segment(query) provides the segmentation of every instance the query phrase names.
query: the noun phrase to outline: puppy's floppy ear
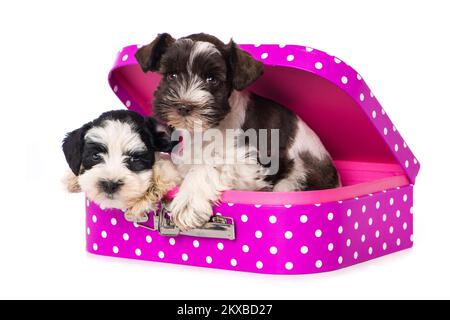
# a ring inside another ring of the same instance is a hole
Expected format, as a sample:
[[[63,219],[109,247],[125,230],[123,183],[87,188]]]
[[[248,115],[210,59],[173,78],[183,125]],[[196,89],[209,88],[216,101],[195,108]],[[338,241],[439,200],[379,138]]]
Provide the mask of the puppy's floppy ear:
[[[63,141],[62,148],[67,162],[70,168],[75,175],[78,176],[80,172],[82,156],[83,151],[84,147],[84,137],[86,132],[92,127],[92,122],[86,124],[80,128],[71,132],[67,134]]]
[[[155,119],[151,117],[147,117],[145,120],[145,130],[149,135],[156,151],[170,153],[175,146],[180,142],[178,141],[172,141],[170,134],[170,129],[158,123]]]
[[[157,36],[151,43],[141,48],[136,52],[135,57],[144,72],[153,71],[158,71],[160,67],[160,60],[162,56],[170,45],[171,45],[176,41],[170,34],[166,33],[162,33]]]
[[[242,90],[250,85],[255,81],[262,75],[264,70],[264,66],[261,62],[254,59],[251,55],[244,51],[238,48],[234,41],[232,39],[227,46],[229,51],[229,59],[231,67],[232,75],[232,80],[233,88],[239,91]]]

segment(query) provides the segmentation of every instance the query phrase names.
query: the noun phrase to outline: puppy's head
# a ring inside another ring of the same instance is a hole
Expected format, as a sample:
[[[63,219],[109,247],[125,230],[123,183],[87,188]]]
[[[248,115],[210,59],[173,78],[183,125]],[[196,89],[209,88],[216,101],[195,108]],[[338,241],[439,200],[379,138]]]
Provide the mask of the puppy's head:
[[[106,112],[95,120],[86,124],[80,128],[67,134],[63,142],[63,150],[68,164],[73,173],[78,179],[79,186],[87,195],[90,199],[107,208],[114,208],[125,209],[136,199],[142,196],[150,186],[153,166],[156,152],[170,152],[174,145],[170,140],[169,134],[153,118],[145,118],[134,112],[123,110]]]
[[[263,73],[263,64],[255,60],[246,52],[239,49],[233,41],[226,45],[218,39],[212,36],[204,34],[197,34],[175,40],[168,33],[158,35],[150,44],[139,49],[136,54],[136,58],[144,72],[152,71],[159,72],[162,76],[161,82],[154,94],[153,108],[155,115],[172,127],[191,130],[195,122],[200,122],[205,129],[217,126],[231,110],[228,100],[233,90],[242,90],[254,82]]]

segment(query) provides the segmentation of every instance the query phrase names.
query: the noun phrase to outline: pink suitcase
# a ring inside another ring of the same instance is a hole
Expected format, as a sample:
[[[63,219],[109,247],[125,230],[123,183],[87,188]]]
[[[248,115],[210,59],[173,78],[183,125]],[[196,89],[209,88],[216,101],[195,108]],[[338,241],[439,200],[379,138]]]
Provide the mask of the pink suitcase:
[[[154,213],[147,228],[127,222],[121,210],[105,210],[86,199],[87,249],[92,254],[239,271],[273,274],[307,274],[336,270],[412,247],[413,243],[413,186],[419,170],[419,163],[377,100],[359,74],[341,60],[315,49],[294,45],[241,45],[240,47],[265,64],[265,73],[250,89],[256,93],[279,102],[295,111],[314,129],[330,152],[341,175],[344,187],[332,190],[284,193],[229,191],[222,194],[222,203],[214,208],[217,219],[207,229],[179,236],[161,212]],[[143,73],[134,58],[138,45],[125,48],[121,51],[109,76],[111,88],[126,107],[145,115],[152,113],[152,94],[159,81],[159,75],[155,73]]]

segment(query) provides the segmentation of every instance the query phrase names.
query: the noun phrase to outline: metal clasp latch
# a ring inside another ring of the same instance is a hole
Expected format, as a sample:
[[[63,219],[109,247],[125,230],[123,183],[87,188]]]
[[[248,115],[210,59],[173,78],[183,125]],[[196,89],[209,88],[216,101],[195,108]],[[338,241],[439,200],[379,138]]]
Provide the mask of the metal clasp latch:
[[[235,238],[235,228],[233,219],[229,217],[217,216],[213,216],[208,223],[201,227],[187,231],[181,231],[172,221],[164,205],[162,205],[158,213],[156,210],[153,218],[153,228],[139,223],[136,225],[154,231],[158,231],[161,235],[174,237],[180,235],[197,237],[210,238],[234,240]]]

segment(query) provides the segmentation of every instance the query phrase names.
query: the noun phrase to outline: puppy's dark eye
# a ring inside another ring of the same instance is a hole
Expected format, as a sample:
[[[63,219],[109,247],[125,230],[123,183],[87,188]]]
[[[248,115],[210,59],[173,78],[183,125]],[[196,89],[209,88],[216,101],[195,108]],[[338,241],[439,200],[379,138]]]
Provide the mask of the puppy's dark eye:
[[[141,159],[138,157],[131,156],[129,159],[129,162],[132,163],[136,163],[140,161]]]
[[[208,76],[207,76],[205,80],[206,80],[206,83],[211,85],[215,85],[219,82],[218,81],[214,76],[210,75]]]
[[[169,73],[171,74],[167,74],[166,78],[170,81],[176,80],[178,76],[176,73]]]
[[[101,158],[100,154],[96,153],[97,154],[93,154],[91,158],[92,158],[93,161],[100,161],[101,159]]]

